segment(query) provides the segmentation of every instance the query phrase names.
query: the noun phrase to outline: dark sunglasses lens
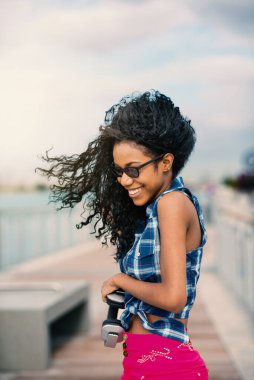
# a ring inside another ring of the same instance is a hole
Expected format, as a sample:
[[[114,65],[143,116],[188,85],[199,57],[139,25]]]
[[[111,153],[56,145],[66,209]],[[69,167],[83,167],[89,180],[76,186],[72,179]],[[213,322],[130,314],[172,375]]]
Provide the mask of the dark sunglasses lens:
[[[123,172],[121,168],[118,168],[113,165],[111,166],[113,174],[117,176],[118,177],[122,176]]]
[[[114,172],[117,177],[122,177],[123,173],[123,170],[119,168],[116,168]]]
[[[114,174],[115,175],[118,177],[122,177],[124,171],[126,174],[126,175],[132,178],[137,178],[139,175],[139,170],[134,167],[128,167],[123,170],[122,168],[112,165],[111,167]]]
[[[139,176],[139,172],[137,168],[133,167],[128,167],[124,170],[126,174],[126,175],[132,178],[137,178]]]

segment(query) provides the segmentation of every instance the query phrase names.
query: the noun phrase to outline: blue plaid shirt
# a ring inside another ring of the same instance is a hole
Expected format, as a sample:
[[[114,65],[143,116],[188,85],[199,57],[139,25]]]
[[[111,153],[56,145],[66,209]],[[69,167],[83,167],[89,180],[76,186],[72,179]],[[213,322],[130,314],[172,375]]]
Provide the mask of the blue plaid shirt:
[[[199,219],[202,232],[202,239],[201,244],[198,248],[186,253],[186,281],[187,301],[185,306],[180,313],[174,313],[150,305],[134,297],[130,293],[125,292],[125,309],[121,316],[121,321],[126,332],[129,328],[132,315],[136,314],[140,317],[143,327],[151,332],[167,337],[178,340],[184,343],[189,343],[189,337],[185,325],[181,322],[172,318],[187,318],[195,300],[196,296],[196,287],[200,273],[200,269],[203,251],[203,247],[207,240],[207,234],[205,228],[201,209],[197,197],[193,195],[189,189],[185,187],[182,177],[177,177],[172,182],[170,188],[166,189],[163,193],[148,206],[146,210],[147,220],[143,223],[139,224],[135,234],[135,240],[133,246],[119,262],[121,271],[139,280],[158,283],[161,282],[160,261],[160,237],[157,212],[157,205],[158,201],[163,195],[173,191],[180,191],[185,193],[191,200],[196,208]],[[146,314],[147,313],[162,317],[153,323],[149,323]]]

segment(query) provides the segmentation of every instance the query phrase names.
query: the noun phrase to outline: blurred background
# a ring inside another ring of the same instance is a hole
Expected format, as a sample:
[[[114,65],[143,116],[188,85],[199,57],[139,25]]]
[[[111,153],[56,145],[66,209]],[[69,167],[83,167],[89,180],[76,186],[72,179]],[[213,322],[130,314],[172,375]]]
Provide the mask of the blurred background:
[[[106,0],[35,0],[0,0],[0,132],[0,281],[12,281],[65,280],[88,279],[92,285],[92,314],[97,322],[92,325],[92,336],[98,338],[98,324],[107,310],[100,305],[99,288],[104,276],[117,270],[113,263],[111,247],[103,258],[89,226],[79,231],[74,227],[81,220],[82,204],[71,212],[67,211],[56,212],[55,207],[47,204],[49,196],[48,185],[34,170],[43,163],[40,158],[51,146],[53,155],[81,153],[95,136],[104,120],[105,112],[122,97],[133,92],[156,89],[169,96],[185,116],[190,118],[197,134],[197,143],[193,154],[181,174],[186,184],[199,196],[208,228],[209,242],[204,260],[203,289],[220,287],[221,301],[227,318],[231,316],[224,301],[230,299],[243,318],[253,322],[254,308],[253,292],[254,264],[254,171],[253,85],[254,5],[252,0],[192,0]],[[236,358],[239,352],[232,352],[231,330],[222,335],[225,329],[216,318],[216,312],[210,309],[203,295],[204,308],[218,331],[218,336],[232,360],[228,365],[229,376],[222,379],[241,379],[252,371],[248,360],[241,366]],[[215,362],[211,359],[212,380],[222,378]],[[67,272],[71,258],[80,256],[76,267]],[[46,268],[51,267],[63,268],[60,277]],[[105,273],[95,270],[104,258]],[[252,326],[247,334],[253,346]],[[90,261],[90,270],[85,264],[82,272],[82,262]],[[209,362],[210,357],[203,347],[202,352]],[[91,374],[83,379],[95,379]],[[88,257],[93,251],[93,260]],[[50,376],[44,373],[41,378]]]

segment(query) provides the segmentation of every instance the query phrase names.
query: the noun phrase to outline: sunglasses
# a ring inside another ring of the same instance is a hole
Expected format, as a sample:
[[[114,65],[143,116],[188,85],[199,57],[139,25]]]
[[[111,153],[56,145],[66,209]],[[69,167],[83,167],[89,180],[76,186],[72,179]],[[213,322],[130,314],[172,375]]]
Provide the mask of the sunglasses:
[[[144,167],[151,163],[161,160],[164,155],[163,153],[162,155],[161,155],[142,164],[138,166],[135,166],[127,167],[123,169],[119,167],[114,165],[114,163],[112,163],[111,167],[114,174],[118,177],[122,177],[123,173],[125,173],[128,177],[135,178],[139,177],[139,170]]]

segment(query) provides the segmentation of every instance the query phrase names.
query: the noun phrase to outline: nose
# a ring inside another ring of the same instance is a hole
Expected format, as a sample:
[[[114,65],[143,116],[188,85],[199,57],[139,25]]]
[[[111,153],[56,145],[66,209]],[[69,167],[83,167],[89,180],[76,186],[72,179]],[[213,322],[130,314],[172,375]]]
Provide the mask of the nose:
[[[119,183],[123,186],[124,186],[124,187],[132,184],[133,183],[133,179],[130,177],[126,175],[127,174],[123,172],[123,175],[122,176],[118,178]]]

